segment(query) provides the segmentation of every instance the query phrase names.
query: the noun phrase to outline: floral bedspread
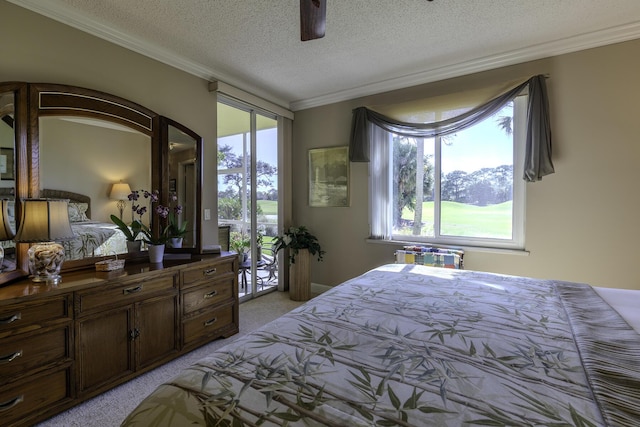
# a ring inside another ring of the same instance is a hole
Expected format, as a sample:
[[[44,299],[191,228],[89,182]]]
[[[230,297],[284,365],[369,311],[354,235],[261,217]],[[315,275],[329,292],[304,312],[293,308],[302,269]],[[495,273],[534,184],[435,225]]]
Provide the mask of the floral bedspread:
[[[76,237],[71,240],[61,242],[65,250],[65,259],[70,260],[103,255],[109,255],[115,253],[122,253],[126,252],[126,238],[123,233],[119,231],[114,223],[105,223],[92,221],[70,223]]]
[[[587,285],[412,265],[392,264],[375,269],[334,288],[288,314],[243,337],[191,366],[145,399],[126,419],[123,426],[168,426],[187,425],[230,426],[635,426],[640,418],[640,336]]]

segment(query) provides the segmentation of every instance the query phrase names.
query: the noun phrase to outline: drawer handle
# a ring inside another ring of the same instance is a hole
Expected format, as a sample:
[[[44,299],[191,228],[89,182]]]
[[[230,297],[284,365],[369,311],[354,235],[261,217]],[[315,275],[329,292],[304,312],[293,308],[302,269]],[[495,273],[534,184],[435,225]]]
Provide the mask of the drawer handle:
[[[217,318],[215,317],[211,319],[205,322],[204,321],[204,326],[207,327],[213,325],[217,320]]]
[[[20,350],[12,354],[0,357],[0,365],[3,364],[7,364],[11,362],[17,358],[22,356],[23,355],[22,350]]]
[[[123,294],[127,295],[139,292],[143,289],[143,285],[137,285],[139,286],[124,289],[123,292]]]
[[[136,328],[132,329],[129,334],[130,336],[130,340],[133,341],[139,337],[140,335],[140,331]]]
[[[217,290],[214,290],[204,295],[204,299],[208,299],[213,297],[217,295],[218,294]]]
[[[21,319],[21,313],[17,313],[13,315],[6,318],[0,319],[0,324],[9,324]]]
[[[217,271],[217,269],[216,268],[212,268],[210,269],[204,270],[203,273],[204,276],[209,276],[214,275]]]
[[[12,408],[18,404],[24,401],[24,395],[20,395],[18,396],[5,402],[0,403],[0,411],[4,411],[8,410]]]

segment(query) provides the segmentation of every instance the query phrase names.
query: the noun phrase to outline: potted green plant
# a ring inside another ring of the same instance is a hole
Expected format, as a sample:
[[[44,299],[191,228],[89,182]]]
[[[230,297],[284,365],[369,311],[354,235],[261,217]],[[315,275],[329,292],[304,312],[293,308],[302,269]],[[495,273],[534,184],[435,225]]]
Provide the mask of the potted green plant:
[[[289,258],[291,264],[295,264],[296,257],[300,252],[300,250],[307,250],[312,255],[317,256],[318,261],[322,261],[323,257],[326,252],[322,250],[317,237],[310,232],[304,225],[299,227],[291,227],[281,235],[277,236],[274,240],[274,251],[278,252],[283,249],[289,249]]]
[[[167,228],[168,240],[171,247],[176,248],[181,248],[184,237],[187,232],[188,220],[179,221],[179,216],[182,212],[182,205],[177,205],[170,209],[168,217],[168,224]],[[177,201],[177,195],[173,192],[170,197],[170,201],[173,202]]]
[[[247,251],[251,244],[250,237],[240,232],[231,232],[230,241],[230,248],[238,254],[240,264],[245,261],[248,255]]]
[[[142,218],[149,208],[151,214],[157,215],[159,221],[165,220],[170,212],[170,208],[159,204],[159,194],[158,190],[151,191],[145,190],[134,190],[129,194],[128,198],[132,203],[132,211],[137,214],[139,219],[132,221],[130,235],[120,226],[124,224],[124,228],[129,228],[118,218],[112,215],[111,219],[123,232],[128,239],[135,235],[134,241],[140,234],[143,240],[148,244],[150,262],[155,263],[162,262],[165,245],[169,237],[169,226],[163,227],[159,227],[156,232],[151,225],[147,225],[142,222]],[[148,200],[148,207],[138,203],[141,197]]]
[[[322,261],[325,253],[322,249],[317,237],[310,232],[305,226],[299,227],[291,227],[282,234],[276,237],[273,242],[275,254],[284,248],[289,250],[290,271],[289,278],[289,290],[291,299],[297,301],[302,301],[310,299],[311,294],[310,289],[310,256],[316,256],[318,261]]]
[[[110,217],[112,221],[117,227],[124,235],[126,239],[127,243],[127,248],[128,252],[135,252],[140,251],[142,241],[137,239],[141,231],[139,224],[137,221],[132,222],[131,226],[129,226],[125,223],[118,217],[112,214]]]
[[[262,250],[263,244],[264,234],[262,230],[258,229],[256,236],[256,248],[257,260],[261,260],[262,258]]]

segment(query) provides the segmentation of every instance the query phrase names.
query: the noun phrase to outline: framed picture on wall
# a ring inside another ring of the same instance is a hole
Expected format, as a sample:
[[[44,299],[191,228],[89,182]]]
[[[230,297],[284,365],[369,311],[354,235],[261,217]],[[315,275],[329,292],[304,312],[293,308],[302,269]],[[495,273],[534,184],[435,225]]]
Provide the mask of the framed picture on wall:
[[[177,190],[177,183],[176,179],[170,179],[169,182],[169,191],[172,192],[176,192]]]
[[[321,148],[309,150],[309,205],[312,207],[348,207],[350,202],[349,185],[349,171],[348,146],[340,146],[342,147]]]
[[[14,171],[14,150],[11,148],[0,148],[0,180],[15,180]]]

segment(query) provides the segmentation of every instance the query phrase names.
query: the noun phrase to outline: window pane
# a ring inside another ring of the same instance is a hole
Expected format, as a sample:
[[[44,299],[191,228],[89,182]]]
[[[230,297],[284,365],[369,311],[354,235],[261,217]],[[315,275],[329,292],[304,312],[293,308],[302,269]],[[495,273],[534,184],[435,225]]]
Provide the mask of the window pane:
[[[513,193],[513,104],[510,103],[493,116],[470,128],[450,136],[442,137],[441,154],[441,235],[466,237],[512,239]]]
[[[248,170],[249,163],[248,152],[248,135],[244,133],[218,138],[218,214],[219,224],[230,224],[233,231],[245,232],[247,228],[247,204],[250,185]]]
[[[277,121],[273,119],[258,115],[257,117],[259,130],[256,135],[257,165],[257,189],[256,193],[257,205],[257,217],[258,229],[263,237],[263,244],[265,248],[270,248],[272,240],[278,233],[278,175],[277,160],[278,156],[277,135]]]
[[[393,235],[434,236],[434,203],[433,199],[434,179],[434,139],[419,139],[394,136],[393,141]]]

